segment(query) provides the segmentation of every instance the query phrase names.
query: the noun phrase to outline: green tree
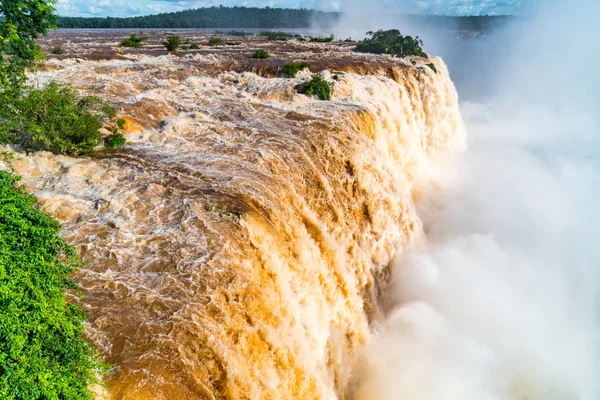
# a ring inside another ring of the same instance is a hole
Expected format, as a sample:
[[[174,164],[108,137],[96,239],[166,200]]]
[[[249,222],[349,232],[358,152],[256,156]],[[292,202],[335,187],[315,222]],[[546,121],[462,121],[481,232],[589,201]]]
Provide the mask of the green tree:
[[[298,93],[304,94],[308,96],[315,96],[322,100],[331,100],[332,89],[334,85],[332,82],[328,82],[319,75],[315,75],[311,80],[295,87]]]
[[[11,97],[0,97],[0,143],[9,143],[18,144],[28,151],[46,150],[56,153],[76,156],[90,153],[98,144],[102,136],[99,130],[103,123],[113,123],[116,116],[113,108],[99,98],[92,96],[79,96],[70,87],[51,82],[43,88],[27,86],[23,89],[19,96]]]
[[[93,398],[87,386],[98,381],[95,373],[103,371],[105,367],[96,361],[95,352],[83,338],[84,309],[65,301],[65,291],[77,288],[68,277],[80,264],[73,248],[67,245],[58,235],[60,227],[55,221],[37,209],[36,200],[15,185],[19,178],[0,170],[0,398],[4,400],[85,400]]]
[[[401,57],[412,56],[427,57],[427,54],[422,50],[423,42],[417,37],[407,36],[403,36],[400,30],[380,30],[376,32],[369,32],[366,34],[370,37],[357,44],[356,51],[364,53],[385,54],[389,54]]]
[[[54,0],[0,0],[0,56],[0,89],[2,93],[18,91],[25,79],[25,70],[32,67],[41,57],[41,51],[34,41],[41,35],[45,35],[49,29],[54,28],[55,17]]]

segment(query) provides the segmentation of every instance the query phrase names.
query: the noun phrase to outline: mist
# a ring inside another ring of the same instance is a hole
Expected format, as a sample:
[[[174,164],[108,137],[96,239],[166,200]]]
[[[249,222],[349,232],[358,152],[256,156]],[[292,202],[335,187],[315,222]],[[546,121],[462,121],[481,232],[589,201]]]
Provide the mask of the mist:
[[[374,338],[355,363],[350,397],[357,399],[466,400],[529,400],[570,399],[590,400],[600,398],[600,312],[600,249],[596,242],[600,235],[600,165],[597,157],[600,150],[599,79],[594,71],[598,58],[600,4],[590,1],[531,2],[526,22],[507,26],[505,30],[473,45],[470,57],[454,64],[453,74],[464,80],[470,70],[481,69],[487,72],[473,75],[464,92],[458,84],[462,113],[469,133],[469,150],[461,157],[427,172],[417,206],[426,230],[426,245],[398,256],[394,263],[392,281],[383,302],[386,320],[373,324]]]

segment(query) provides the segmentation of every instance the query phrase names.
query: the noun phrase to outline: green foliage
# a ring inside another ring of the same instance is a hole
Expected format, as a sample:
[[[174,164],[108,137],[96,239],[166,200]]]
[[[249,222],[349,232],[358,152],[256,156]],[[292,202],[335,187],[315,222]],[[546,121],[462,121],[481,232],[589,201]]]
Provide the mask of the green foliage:
[[[64,54],[64,50],[60,47],[58,46],[51,48],[51,53],[55,55],[60,55]]]
[[[170,35],[166,37],[166,41],[162,43],[166,48],[169,51],[176,51],[179,46],[181,42],[181,40],[179,36],[174,35]]]
[[[297,73],[306,68],[310,68],[310,64],[307,62],[303,61],[298,63],[294,62],[287,63],[281,66],[280,70],[286,77],[290,78],[294,78],[297,74]]]
[[[230,7],[217,6],[153,15],[123,18],[105,17],[86,18],[82,17],[61,17],[57,24],[62,28],[133,28],[137,29],[154,28],[208,28],[227,29],[233,27],[240,29],[245,28],[284,29],[312,28],[310,26],[333,26],[339,17],[340,13],[326,12],[303,9],[296,9],[245,7]],[[237,36],[230,33],[225,31],[226,35]]]
[[[114,133],[106,138],[105,139],[104,143],[105,147],[110,148],[116,148],[124,146],[126,143],[126,139],[123,134],[117,131],[114,132]]]
[[[237,37],[244,37],[252,35],[253,34],[244,31],[232,30],[224,32],[220,31],[216,31],[215,34],[220,35],[232,36]]]
[[[112,135],[107,136],[104,140],[104,146],[108,148],[116,148],[124,146],[126,143],[126,139],[124,135],[120,132],[124,129],[126,121],[119,117],[116,121],[117,127],[113,129]]]
[[[182,48],[180,49],[185,50],[195,50],[199,48],[199,46],[195,43],[189,43],[180,47]]]
[[[225,44],[228,46],[237,46],[241,45],[241,42],[226,42]]]
[[[260,59],[266,59],[270,57],[269,53],[264,50],[257,50],[251,57],[251,58]]]
[[[46,150],[57,153],[75,156],[88,153],[97,146],[101,137],[99,130],[102,122],[107,121],[115,117],[115,110],[96,96],[78,97],[71,88],[53,82],[42,88],[26,87],[21,95],[10,99],[0,98],[0,142],[18,144],[22,146],[27,150]]]
[[[129,38],[122,39],[119,45],[121,47],[139,48],[141,47],[143,42],[148,38],[144,36],[138,36],[134,33],[132,33]]]
[[[54,0],[1,0],[0,5],[0,93],[17,93],[26,78],[25,71],[35,65],[43,57],[40,49],[34,41],[41,35],[45,35],[49,29],[54,28],[55,18],[53,4]]]
[[[65,292],[77,287],[68,277],[81,264],[73,248],[67,245],[58,235],[60,227],[54,220],[38,210],[35,199],[16,186],[18,178],[1,170],[0,175],[0,398],[4,400],[78,400],[93,399],[87,385],[97,382],[96,373],[103,373],[107,368],[97,361],[95,350],[83,339],[85,311],[65,300]]]
[[[213,37],[214,38],[210,38],[208,42],[208,45],[213,47],[215,46],[219,46],[224,44],[224,42],[222,39]]]
[[[331,36],[327,37],[312,37],[310,38],[310,42],[325,43],[332,42],[334,39],[335,38],[333,34]]]
[[[412,56],[427,57],[427,54],[422,50],[423,42],[418,37],[414,38],[410,36],[404,36],[397,30],[380,30],[376,32],[368,32],[367,35],[371,37],[360,42],[356,47],[356,51],[364,53],[385,54],[389,54],[401,57]]]
[[[265,37],[270,41],[285,41],[289,39],[296,38],[301,38],[302,36],[298,34],[294,34],[286,32],[278,31],[269,32],[271,31],[260,32],[259,36]]]
[[[310,96],[316,96],[322,100],[331,100],[331,94],[333,87],[333,83],[325,81],[320,75],[316,75],[309,81],[296,87],[297,92],[303,94]]]
[[[431,63],[427,63],[429,64],[426,64],[429,68],[433,70],[437,75],[438,71],[435,65],[436,64]]]

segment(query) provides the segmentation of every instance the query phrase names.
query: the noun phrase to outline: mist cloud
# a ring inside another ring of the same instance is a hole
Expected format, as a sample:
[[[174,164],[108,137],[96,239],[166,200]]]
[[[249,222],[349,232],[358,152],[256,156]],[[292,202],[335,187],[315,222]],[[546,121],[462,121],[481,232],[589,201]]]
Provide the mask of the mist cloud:
[[[424,189],[427,194],[419,207],[428,236],[427,246],[397,258],[392,286],[386,300],[387,320],[375,328],[378,337],[367,347],[354,372],[353,396],[358,399],[465,400],[549,400],[592,400],[600,398],[600,383],[596,377],[600,366],[600,272],[600,250],[595,243],[600,235],[600,162],[600,117],[598,113],[598,77],[587,70],[596,63],[599,33],[596,21],[600,5],[592,1],[564,2],[552,1],[535,3],[534,17],[526,25],[514,26],[497,37],[507,45],[492,61],[497,69],[496,84],[483,102],[461,104],[470,139],[470,150],[449,169],[447,165],[431,173],[427,178],[442,185]]]

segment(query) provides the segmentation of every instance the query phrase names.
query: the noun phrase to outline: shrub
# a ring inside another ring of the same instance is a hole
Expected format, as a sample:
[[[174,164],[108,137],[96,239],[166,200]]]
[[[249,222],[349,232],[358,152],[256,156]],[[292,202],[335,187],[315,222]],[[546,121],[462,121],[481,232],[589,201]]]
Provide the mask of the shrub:
[[[251,34],[244,31],[231,30],[223,33],[228,36],[243,37],[251,35]]]
[[[310,42],[325,43],[332,42],[334,39],[334,35],[332,34],[331,36],[327,37],[312,37],[310,38]]]
[[[223,40],[219,38],[213,38],[215,37],[211,38],[210,38],[208,42],[208,45],[213,47],[215,46],[219,46],[224,44]]]
[[[321,77],[320,75],[316,75],[309,81],[296,87],[297,92],[303,94],[310,96],[316,96],[322,100],[331,100],[331,92],[333,87],[333,83],[328,82]]]
[[[106,138],[105,139],[104,143],[105,147],[110,148],[116,148],[124,146],[126,143],[126,139],[122,133],[118,132],[114,132],[114,133]]]
[[[108,368],[97,361],[95,350],[83,339],[85,311],[79,307],[64,300],[66,291],[77,287],[68,277],[82,264],[73,249],[59,237],[60,225],[38,209],[36,200],[15,185],[19,178],[1,170],[0,178],[0,398],[10,400],[53,399],[75,400],[92,399],[89,385],[97,382],[96,373],[104,373]]]
[[[60,47],[58,46],[51,48],[51,53],[55,55],[60,55],[64,54],[64,50]]]
[[[226,42],[225,44],[228,46],[237,46],[241,45],[241,42]]]
[[[26,87],[21,96],[8,99],[0,97],[0,142],[17,144],[23,146],[27,151],[45,150],[57,153],[75,156],[89,153],[98,145],[101,134],[99,130],[103,122],[111,120],[115,117],[115,110],[96,96],[78,97],[71,88],[53,82],[42,88]]]
[[[189,43],[180,47],[182,48],[180,49],[185,50],[195,50],[199,48],[199,46],[195,43]]]
[[[310,68],[310,64],[304,61],[297,63],[293,62],[287,63],[281,66],[280,70],[286,77],[293,78],[297,75],[297,73],[306,68]]]
[[[112,135],[107,136],[104,140],[104,146],[108,148],[116,148],[124,146],[126,143],[126,137],[120,132],[124,129],[126,121],[124,119],[118,118],[116,121],[117,127],[113,129]]]
[[[166,47],[167,51],[176,51],[180,45],[181,41],[180,37],[175,35],[170,35],[166,37],[166,41],[162,44]]]
[[[300,37],[302,37],[300,35],[279,31],[275,31],[273,32],[261,32],[259,35],[267,38],[267,40],[274,41],[285,41],[289,39]]]
[[[385,54],[389,54],[401,57],[412,56],[427,57],[427,54],[422,50],[423,42],[418,37],[414,38],[410,36],[404,36],[397,30],[390,30],[386,31],[380,30],[376,32],[368,32],[367,35],[371,37],[362,41],[356,46],[356,51],[364,53]]]
[[[429,68],[433,70],[437,75],[438,71],[435,65],[436,64],[431,63],[427,63],[429,64],[426,64]]]
[[[257,59],[266,59],[270,57],[269,53],[264,50],[258,50],[250,57]]]
[[[147,37],[143,36],[138,36],[134,33],[132,33],[129,38],[122,39],[119,45],[121,47],[140,48],[145,40],[147,40]]]

